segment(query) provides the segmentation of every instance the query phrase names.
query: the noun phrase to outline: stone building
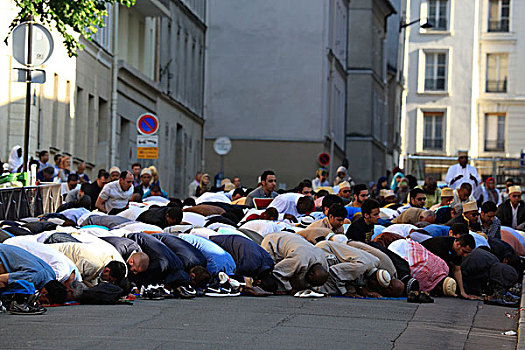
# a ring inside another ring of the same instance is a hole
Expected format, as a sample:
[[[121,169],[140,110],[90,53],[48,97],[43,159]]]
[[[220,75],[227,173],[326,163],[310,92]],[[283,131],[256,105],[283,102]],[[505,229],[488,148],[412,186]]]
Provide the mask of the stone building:
[[[38,150],[48,149],[53,154],[59,153],[71,155],[75,163],[86,161],[89,175],[93,178],[99,169],[116,165],[123,169],[129,168],[136,159],[136,119],[143,113],[154,113],[159,119],[159,160],[140,160],[144,166],[155,165],[159,170],[162,187],[171,195],[184,196],[186,185],[201,166],[202,154],[205,43],[206,23],[206,0],[138,0],[134,7],[109,7],[105,27],[96,33],[92,41],[79,39],[85,47],[76,58],[68,58],[59,36],[54,32],[55,50],[52,57],[44,66],[47,76],[46,84],[32,86],[30,155],[35,156]],[[4,82],[0,91],[0,122],[3,127],[1,133],[0,153],[4,162],[12,146],[23,144],[23,135],[25,84],[11,82],[12,68],[18,65],[12,58],[10,48],[3,46],[0,50],[0,78]],[[8,26],[17,11],[13,1],[0,1],[3,33],[7,34]]]

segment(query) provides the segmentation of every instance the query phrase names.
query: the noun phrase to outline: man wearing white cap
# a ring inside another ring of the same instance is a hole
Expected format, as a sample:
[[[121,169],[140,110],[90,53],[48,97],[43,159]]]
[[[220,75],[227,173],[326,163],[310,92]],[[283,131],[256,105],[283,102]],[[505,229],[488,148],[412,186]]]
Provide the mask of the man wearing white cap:
[[[394,206],[399,206],[394,191],[387,189],[383,189],[381,190],[380,191],[380,197],[383,197],[383,200],[379,202],[381,203],[383,208],[390,208]],[[391,208],[394,209],[396,208]]]
[[[114,181],[118,179],[119,179],[120,173],[121,173],[120,169],[116,166],[112,166],[109,171],[110,177],[110,182]]]
[[[477,232],[481,232],[482,230],[480,222],[480,216],[476,201],[473,201],[462,204],[462,216],[459,215],[452,219],[446,225],[451,226],[456,223],[462,223],[467,225],[471,231]]]
[[[515,229],[519,226],[525,222],[525,204],[521,198],[521,188],[519,185],[508,187],[509,199],[499,206],[497,212],[496,216],[500,219],[502,226],[507,226],[511,227]]]
[[[430,207],[430,210],[436,211],[438,209],[444,206],[448,206],[449,205],[453,202],[454,198],[454,192],[452,188],[446,187],[442,189],[441,190],[441,194],[440,203],[438,203]]]
[[[344,181],[339,184],[339,189],[338,196],[342,198],[348,200],[345,202],[350,202],[352,198],[352,192],[350,183],[348,181]]]
[[[476,168],[468,164],[468,151],[458,151],[458,163],[449,167],[445,180],[447,182],[448,186],[454,189],[458,188],[461,184],[466,182],[471,183],[473,190],[474,195],[477,191],[476,190],[479,186],[481,180]]]
[[[140,173],[140,182],[139,186],[135,187],[134,188],[134,193],[138,193],[142,196],[150,189],[151,185],[152,173],[150,169],[148,168],[143,168]]]
[[[346,181],[347,182],[352,186],[356,185],[355,184],[355,183],[351,177],[349,176],[347,168],[343,166],[339,166],[336,172],[338,174],[334,180],[333,185],[336,186],[341,183]]]

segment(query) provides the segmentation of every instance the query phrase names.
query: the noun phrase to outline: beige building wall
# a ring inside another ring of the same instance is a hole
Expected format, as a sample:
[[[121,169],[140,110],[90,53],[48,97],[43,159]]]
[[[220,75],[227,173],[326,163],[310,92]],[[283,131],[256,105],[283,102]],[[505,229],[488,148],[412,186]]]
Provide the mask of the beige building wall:
[[[480,155],[487,156],[519,157],[521,150],[525,148],[525,141],[523,137],[525,130],[525,74],[523,70],[523,62],[525,62],[525,2],[515,0],[510,2],[509,32],[489,32],[489,0],[482,0],[480,10],[480,26],[481,30],[479,43],[480,53],[478,68],[480,77],[479,82],[478,115],[478,137],[480,141],[478,146]],[[505,92],[486,92],[487,54],[502,54],[508,57],[507,85]],[[490,126],[486,124],[486,114],[499,114],[505,116],[505,141],[503,149],[495,151],[485,149],[485,136]]]
[[[319,166],[313,156],[328,151],[330,146],[318,142],[294,141],[262,141],[233,139],[230,153],[224,157],[224,167],[225,177],[232,179],[235,176],[240,176],[243,187],[254,188],[257,184],[257,178],[264,171],[270,169],[275,171],[278,183],[278,188],[292,189],[302,180],[315,178],[315,173]],[[213,149],[213,140],[206,140],[205,150],[206,158],[206,169],[221,169],[221,158]],[[343,156],[342,152],[336,154],[335,162],[341,163]],[[213,178],[216,174],[210,173]]]

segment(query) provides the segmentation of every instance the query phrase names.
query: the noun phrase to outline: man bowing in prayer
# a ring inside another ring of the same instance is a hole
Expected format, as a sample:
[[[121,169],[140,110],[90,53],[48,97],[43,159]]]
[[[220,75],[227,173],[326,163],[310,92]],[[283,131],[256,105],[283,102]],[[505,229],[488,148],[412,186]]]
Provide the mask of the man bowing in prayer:
[[[268,252],[276,264],[274,267],[273,274],[279,282],[279,286],[277,291],[283,291],[292,293],[314,287],[322,286],[327,280],[329,276],[328,269],[328,264],[323,250],[314,246],[299,235],[291,233],[273,233],[266,236],[261,243],[262,248]]]

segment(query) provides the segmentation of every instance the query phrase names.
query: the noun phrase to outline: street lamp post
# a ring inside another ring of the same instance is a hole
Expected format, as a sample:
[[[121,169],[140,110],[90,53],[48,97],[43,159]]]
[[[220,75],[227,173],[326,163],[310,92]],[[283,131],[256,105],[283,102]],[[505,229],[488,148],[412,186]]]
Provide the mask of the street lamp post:
[[[417,23],[421,21],[421,18],[419,18],[415,20],[407,23],[407,22],[402,21],[401,23],[400,21],[399,32],[400,32],[405,28]],[[420,25],[421,28],[426,29],[433,28],[433,25],[427,21],[424,24]]]

